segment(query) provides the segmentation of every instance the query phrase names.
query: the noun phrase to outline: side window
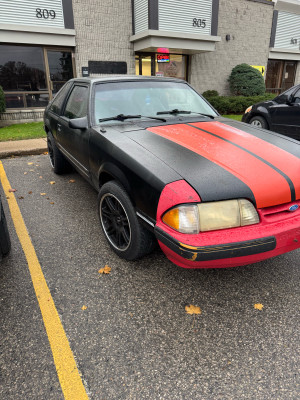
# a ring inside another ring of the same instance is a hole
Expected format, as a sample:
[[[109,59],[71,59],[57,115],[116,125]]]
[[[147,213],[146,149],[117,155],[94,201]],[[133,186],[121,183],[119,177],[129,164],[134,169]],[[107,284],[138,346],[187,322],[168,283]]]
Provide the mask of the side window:
[[[293,98],[293,102],[299,104],[300,102],[300,89],[294,94]]]
[[[54,113],[59,115],[65,98],[69,90],[72,83],[73,82],[67,82],[56,95],[54,98],[54,99],[51,104],[50,109]]]
[[[64,112],[64,116],[70,119],[80,118],[85,116],[87,115],[88,95],[88,87],[84,86],[74,86],[74,87],[67,102],[66,107]]]

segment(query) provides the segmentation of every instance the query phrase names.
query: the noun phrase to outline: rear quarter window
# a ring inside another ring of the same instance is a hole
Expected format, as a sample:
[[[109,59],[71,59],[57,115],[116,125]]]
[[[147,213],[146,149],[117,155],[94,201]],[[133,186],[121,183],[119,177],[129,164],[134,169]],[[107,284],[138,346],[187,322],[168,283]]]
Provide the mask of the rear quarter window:
[[[61,110],[65,99],[68,93],[71,86],[72,82],[67,82],[56,95],[53,100],[49,108],[52,112],[58,115],[60,115]]]

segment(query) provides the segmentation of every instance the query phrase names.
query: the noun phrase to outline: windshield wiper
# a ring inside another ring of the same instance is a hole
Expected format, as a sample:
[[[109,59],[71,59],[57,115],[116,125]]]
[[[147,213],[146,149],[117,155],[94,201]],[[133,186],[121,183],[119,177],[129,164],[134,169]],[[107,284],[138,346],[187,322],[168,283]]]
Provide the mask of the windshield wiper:
[[[102,122],[114,120],[120,121],[122,122],[127,119],[133,119],[146,118],[158,120],[165,122],[167,121],[163,118],[149,116],[137,115],[129,115],[119,114],[119,115],[106,118],[99,119],[99,122]]]
[[[141,118],[141,115],[130,115],[118,114],[118,115],[106,118],[103,118],[99,119],[99,122],[103,122],[113,120],[121,121],[122,122],[127,119]]]
[[[191,114],[191,113],[200,115],[208,117],[214,119],[214,116],[208,114],[200,113],[192,111],[183,110],[173,109],[174,110],[167,111],[163,111],[157,112],[157,115],[170,114],[170,115],[185,114]]]

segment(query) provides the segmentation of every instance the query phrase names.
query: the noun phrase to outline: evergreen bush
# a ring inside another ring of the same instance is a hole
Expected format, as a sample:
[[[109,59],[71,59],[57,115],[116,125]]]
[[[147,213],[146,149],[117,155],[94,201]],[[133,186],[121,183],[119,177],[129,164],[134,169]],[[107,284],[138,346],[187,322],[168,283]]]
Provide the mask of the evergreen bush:
[[[204,92],[203,91],[202,96],[207,99],[211,97],[215,97],[220,95],[219,94],[216,90],[208,90]]]
[[[264,79],[261,73],[256,69],[247,64],[240,64],[233,68],[231,73],[229,77],[229,83],[230,89],[232,94],[239,96],[252,96],[263,95],[265,92],[265,84]]]
[[[0,87],[0,112],[5,112],[6,110],[6,106],[4,92],[1,86]]]
[[[244,112],[249,106],[262,101],[272,100],[276,95],[269,93],[265,93],[264,95],[247,97],[248,96],[220,96],[210,97],[208,100],[213,107],[221,114],[243,114]]]

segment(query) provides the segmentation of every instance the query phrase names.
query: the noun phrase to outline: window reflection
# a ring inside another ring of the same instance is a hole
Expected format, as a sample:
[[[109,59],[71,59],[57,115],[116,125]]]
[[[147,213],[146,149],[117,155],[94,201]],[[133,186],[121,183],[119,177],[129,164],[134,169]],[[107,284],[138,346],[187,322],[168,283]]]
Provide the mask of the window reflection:
[[[38,47],[19,46],[0,45],[0,84],[5,91],[35,91],[46,90],[47,87],[46,82],[45,68],[42,48]]]

